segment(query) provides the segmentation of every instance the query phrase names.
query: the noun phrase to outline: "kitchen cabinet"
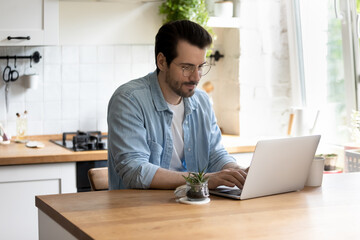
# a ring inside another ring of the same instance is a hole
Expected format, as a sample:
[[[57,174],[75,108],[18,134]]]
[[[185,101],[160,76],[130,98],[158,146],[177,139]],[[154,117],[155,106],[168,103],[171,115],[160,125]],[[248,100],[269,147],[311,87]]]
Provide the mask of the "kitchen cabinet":
[[[67,193],[76,193],[76,179],[75,174],[76,170],[76,166],[74,162],[68,162],[66,163],[36,164],[26,165],[0,166],[0,190],[1,194],[0,201],[0,213],[1,239],[39,239],[38,228],[38,213],[35,204],[35,195],[41,195]]]
[[[0,18],[0,46],[14,46],[18,45],[22,46],[43,45],[57,45],[59,42],[59,4],[58,0],[14,0],[10,1],[6,0],[0,0],[1,11]],[[8,37],[20,37],[23,39],[8,39]]]

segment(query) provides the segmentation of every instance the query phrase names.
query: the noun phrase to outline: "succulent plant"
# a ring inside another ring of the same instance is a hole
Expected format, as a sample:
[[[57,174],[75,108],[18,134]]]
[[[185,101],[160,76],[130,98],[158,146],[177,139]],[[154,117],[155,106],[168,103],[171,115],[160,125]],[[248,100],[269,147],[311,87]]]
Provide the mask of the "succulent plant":
[[[183,176],[186,181],[187,185],[186,195],[190,201],[200,201],[206,199],[209,195],[209,191],[207,182],[209,178],[210,177],[205,177],[205,169],[203,169],[203,170],[196,173],[197,172],[192,172],[187,175],[189,176]]]
[[[198,172],[192,172],[187,175],[189,176],[183,176],[186,182],[190,184],[198,184],[205,183],[208,179],[210,177],[205,177],[206,171],[205,173],[205,169],[202,170]]]

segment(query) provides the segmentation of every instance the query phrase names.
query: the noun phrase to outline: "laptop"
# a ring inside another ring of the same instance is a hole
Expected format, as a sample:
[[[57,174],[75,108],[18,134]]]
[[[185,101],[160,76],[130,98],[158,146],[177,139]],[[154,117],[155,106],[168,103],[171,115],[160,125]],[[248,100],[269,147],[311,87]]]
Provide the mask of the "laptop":
[[[246,180],[242,189],[236,187],[232,188],[224,186],[220,186],[215,189],[209,191],[210,194],[242,200],[283,193],[301,190],[305,185],[311,165],[313,159],[320,140],[321,135],[296,137],[268,140],[262,140],[257,143],[252,159]]]

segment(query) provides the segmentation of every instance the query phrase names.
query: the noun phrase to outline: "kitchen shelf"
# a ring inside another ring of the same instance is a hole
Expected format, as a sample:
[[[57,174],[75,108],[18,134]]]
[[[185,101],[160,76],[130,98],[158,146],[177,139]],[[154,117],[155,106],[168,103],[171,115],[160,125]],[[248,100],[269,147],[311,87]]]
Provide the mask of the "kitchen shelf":
[[[221,28],[239,28],[240,26],[240,18],[236,17],[228,18],[214,17],[210,17],[208,22],[208,26],[210,27]]]

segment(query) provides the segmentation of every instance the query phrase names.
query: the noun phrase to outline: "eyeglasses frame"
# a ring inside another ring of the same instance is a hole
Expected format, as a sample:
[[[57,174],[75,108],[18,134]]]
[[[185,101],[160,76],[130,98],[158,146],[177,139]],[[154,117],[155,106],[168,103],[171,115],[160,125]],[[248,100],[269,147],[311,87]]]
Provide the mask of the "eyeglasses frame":
[[[202,77],[209,73],[211,69],[211,65],[209,63],[205,62],[198,66],[186,63],[182,63],[178,64],[174,62],[171,63],[173,63],[177,66],[181,68],[183,73],[184,78],[185,77],[188,77],[192,75],[190,74],[193,74],[196,68],[198,69],[198,73],[200,77]],[[203,74],[199,72],[201,67],[203,67],[204,66],[208,66],[209,68],[209,70],[204,74]],[[189,75],[187,75],[186,76],[185,71],[189,71]],[[189,67],[193,69],[186,69],[184,68]]]

